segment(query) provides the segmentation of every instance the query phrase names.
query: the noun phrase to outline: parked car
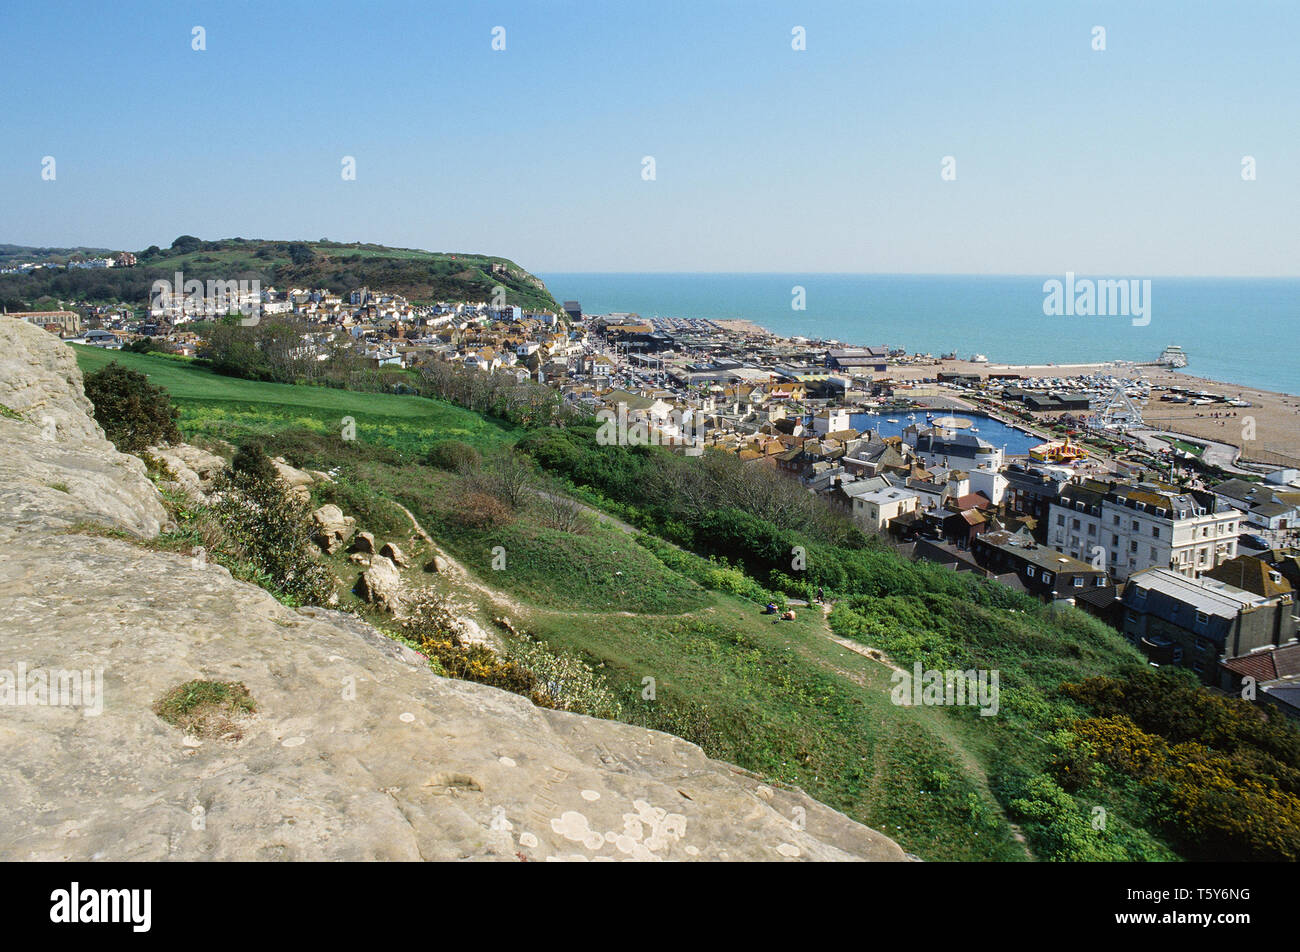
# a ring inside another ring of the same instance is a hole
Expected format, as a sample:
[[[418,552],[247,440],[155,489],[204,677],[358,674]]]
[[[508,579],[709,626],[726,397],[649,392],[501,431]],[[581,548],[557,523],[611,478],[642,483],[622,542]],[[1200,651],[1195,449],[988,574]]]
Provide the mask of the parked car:
[[[1271,544],[1260,535],[1253,533],[1243,533],[1238,536],[1238,543],[1255,549],[1264,550],[1271,548]]]

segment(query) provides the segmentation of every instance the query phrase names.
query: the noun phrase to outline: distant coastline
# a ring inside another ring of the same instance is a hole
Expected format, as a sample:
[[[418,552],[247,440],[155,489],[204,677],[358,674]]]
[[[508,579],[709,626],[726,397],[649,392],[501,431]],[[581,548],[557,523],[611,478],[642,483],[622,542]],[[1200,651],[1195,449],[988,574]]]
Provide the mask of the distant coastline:
[[[1293,321],[1300,302],[1300,278],[1154,278],[1150,324],[1138,327],[1123,317],[1048,317],[1043,314],[1043,282],[1053,276],[1021,276],[559,273],[541,275],[558,300],[577,299],[586,313],[633,312],[643,316],[699,318],[754,327],[779,336],[837,340],[850,345],[883,345],[913,353],[973,355],[980,352],[1007,368],[1091,366],[1153,362],[1168,344],[1181,344],[1191,361],[1180,377],[1290,396],[1300,394],[1300,363],[1291,359],[1289,348],[1261,346]],[[806,310],[792,308],[794,287],[804,288]]]

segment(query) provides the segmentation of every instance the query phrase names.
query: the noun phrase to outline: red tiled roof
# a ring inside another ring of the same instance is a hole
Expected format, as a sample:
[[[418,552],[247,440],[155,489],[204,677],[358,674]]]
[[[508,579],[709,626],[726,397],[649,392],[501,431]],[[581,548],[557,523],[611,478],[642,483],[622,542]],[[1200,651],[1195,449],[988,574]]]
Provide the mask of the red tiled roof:
[[[1300,674],[1300,645],[1290,645],[1270,650],[1263,650],[1224,660],[1222,665],[1234,673],[1244,677],[1249,676],[1259,683],[1275,680],[1279,678]]]

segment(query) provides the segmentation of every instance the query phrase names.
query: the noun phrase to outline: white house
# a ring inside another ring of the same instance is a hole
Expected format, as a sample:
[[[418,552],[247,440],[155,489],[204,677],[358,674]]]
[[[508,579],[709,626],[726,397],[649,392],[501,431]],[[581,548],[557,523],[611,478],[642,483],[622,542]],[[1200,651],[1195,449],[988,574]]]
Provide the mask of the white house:
[[[901,515],[917,511],[920,497],[915,493],[905,489],[891,487],[861,494],[853,497],[853,517],[859,524],[872,531],[880,531]]]

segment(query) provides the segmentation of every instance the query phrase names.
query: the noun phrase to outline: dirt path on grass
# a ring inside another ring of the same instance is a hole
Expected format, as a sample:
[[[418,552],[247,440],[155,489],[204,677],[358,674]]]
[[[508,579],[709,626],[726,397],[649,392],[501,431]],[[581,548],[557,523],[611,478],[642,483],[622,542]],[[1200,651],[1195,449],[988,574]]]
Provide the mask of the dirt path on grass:
[[[436,556],[444,560],[447,566],[447,571],[439,574],[463,588],[481,594],[497,606],[503,607],[519,616],[526,612],[525,607],[513,598],[480,582],[456,559],[436,543],[409,509],[395,500],[391,500],[406,514],[412,525],[414,535],[428,548],[423,558],[426,562]]]
[[[951,726],[941,712],[931,712],[922,710],[921,714],[961,765],[975,781],[1008,824],[1014,839],[1024,847],[1026,854],[1030,859],[1034,858],[1021,828],[1007,817],[999,802],[992,792],[988,775],[978,758],[969,751],[953,731]],[[835,634],[829,623],[829,615],[833,606],[829,604],[822,604],[822,620],[827,637],[837,645],[885,666],[894,672],[909,676],[913,674],[898,666],[881,650],[861,645]],[[840,673],[862,685],[861,680],[841,671]]]

